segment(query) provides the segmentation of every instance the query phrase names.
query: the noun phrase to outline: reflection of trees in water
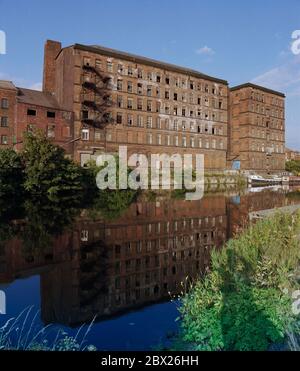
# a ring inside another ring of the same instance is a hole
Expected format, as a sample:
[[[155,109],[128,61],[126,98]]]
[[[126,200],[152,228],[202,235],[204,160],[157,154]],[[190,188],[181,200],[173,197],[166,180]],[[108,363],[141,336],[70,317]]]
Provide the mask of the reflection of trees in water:
[[[66,228],[72,224],[76,216],[79,215],[81,209],[73,203],[74,199],[62,199],[58,202],[52,201],[46,198],[29,198],[7,204],[4,199],[0,199],[0,206],[3,205],[6,207],[1,207],[0,218],[0,241],[3,243],[15,237],[22,240],[23,244],[25,250],[32,251],[36,249],[42,249],[50,246],[54,237],[61,234]]]
[[[28,252],[45,248],[51,246],[54,238],[62,234],[66,229],[72,225],[76,217],[80,215],[82,209],[89,208],[91,216],[95,213],[99,212],[104,217],[108,219],[113,219],[118,217],[124,211],[128,208],[135,198],[135,192],[119,191],[111,191],[103,192],[97,194],[85,203],[81,194],[68,197],[62,197],[58,200],[45,197],[28,197],[11,195],[9,203],[6,198],[0,198],[0,242],[4,243],[15,237],[22,240],[24,248]]]

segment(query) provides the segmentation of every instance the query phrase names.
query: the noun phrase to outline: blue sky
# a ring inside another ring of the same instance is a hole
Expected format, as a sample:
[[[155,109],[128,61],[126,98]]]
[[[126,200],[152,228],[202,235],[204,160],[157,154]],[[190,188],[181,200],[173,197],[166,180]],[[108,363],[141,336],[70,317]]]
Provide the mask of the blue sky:
[[[214,2],[190,0],[109,0],[90,0],[86,1],[72,0],[54,0],[50,1],[34,0],[0,0],[0,29],[7,33],[7,55],[0,55],[0,79],[12,79],[20,86],[39,87],[42,79],[43,45],[47,38],[61,41],[65,45],[76,43],[98,44],[193,68],[205,73],[228,80],[231,86],[249,81],[263,84],[268,87],[278,89],[287,94],[287,145],[300,150],[300,57],[293,55],[290,49],[292,31],[300,29],[300,0],[252,0],[247,2],[242,0],[215,0]]]

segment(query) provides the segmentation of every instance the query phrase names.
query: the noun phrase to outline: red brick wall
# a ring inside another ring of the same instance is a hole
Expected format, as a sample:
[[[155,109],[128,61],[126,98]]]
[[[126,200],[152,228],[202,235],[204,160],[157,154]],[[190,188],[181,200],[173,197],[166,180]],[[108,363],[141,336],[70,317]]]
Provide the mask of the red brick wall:
[[[13,141],[13,130],[15,117],[16,101],[16,91],[14,90],[10,90],[0,89],[0,148],[4,148],[12,145]],[[8,121],[8,127],[5,127],[1,126],[1,118],[3,117],[7,117]],[[2,99],[8,99],[8,108],[3,110],[2,105],[2,103],[1,105]],[[6,136],[7,138],[7,144],[3,144],[3,140]]]
[[[70,112],[60,110],[56,110],[49,108],[38,106],[33,106],[28,104],[22,103],[17,103],[17,114],[15,130],[15,134],[17,142],[15,147],[18,151],[22,148],[24,136],[24,132],[30,131],[29,126],[32,125],[34,130],[39,129],[43,132],[47,134],[49,126],[53,125],[54,129],[54,136],[52,139],[55,144],[62,145],[66,150],[68,154],[72,149],[70,145],[64,145],[72,140],[72,113]],[[36,110],[36,116],[27,115],[27,110],[29,109]],[[47,111],[55,112],[55,118],[47,118]],[[69,114],[69,119],[67,117]]]

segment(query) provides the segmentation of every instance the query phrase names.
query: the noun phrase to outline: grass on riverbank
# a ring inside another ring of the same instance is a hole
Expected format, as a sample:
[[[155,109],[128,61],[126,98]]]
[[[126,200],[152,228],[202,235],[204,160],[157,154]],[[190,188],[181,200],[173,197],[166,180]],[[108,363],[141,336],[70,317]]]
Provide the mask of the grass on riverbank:
[[[251,227],[237,238],[229,241],[223,250],[213,252],[211,271],[203,280],[197,282],[191,291],[182,298],[182,305],[180,309],[182,317],[182,332],[179,341],[186,344],[196,350],[267,350],[271,344],[285,342],[287,338],[287,332],[293,330],[296,319],[292,313],[292,304],[291,293],[298,288],[297,273],[299,268],[300,252],[299,246],[300,226],[300,214],[290,215],[277,214],[272,218],[261,221]]]
[[[0,350],[37,351],[93,351],[97,349],[94,346],[87,343],[87,337],[90,332],[93,325],[94,321],[88,326],[81,326],[75,336],[69,336],[65,331],[58,329],[50,325],[44,327],[36,325],[36,320],[39,312],[32,314],[32,307],[24,309],[16,318],[9,319],[0,329]]]

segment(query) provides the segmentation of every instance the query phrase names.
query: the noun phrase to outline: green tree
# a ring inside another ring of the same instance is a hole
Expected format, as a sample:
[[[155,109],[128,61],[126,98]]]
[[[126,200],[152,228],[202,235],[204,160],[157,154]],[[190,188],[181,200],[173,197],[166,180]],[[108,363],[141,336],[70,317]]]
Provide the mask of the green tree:
[[[20,155],[16,153],[13,149],[1,149],[0,152],[0,197],[18,194],[22,193],[23,175],[23,171],[24,169]]]
[[[298,160],[291,160],[286,162],[286,171],[293,173],[295,175],[299,175],[300,171],[300,161]]]
[[[53,145],[43,134],[39,133],[35,135],[29,133],[25,139],[22,155],[25,166],[25,178],[24,187],[26,191],[33,195],[46,195],[52,199],[57,199],[61,196],[72,198],[85,190],[84,177],[85,179],[85,171],[81,167],[65,157],[65,153],[63,148]]]

